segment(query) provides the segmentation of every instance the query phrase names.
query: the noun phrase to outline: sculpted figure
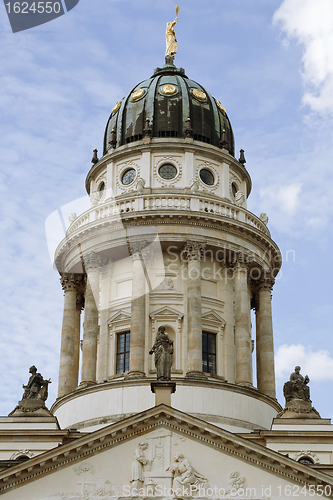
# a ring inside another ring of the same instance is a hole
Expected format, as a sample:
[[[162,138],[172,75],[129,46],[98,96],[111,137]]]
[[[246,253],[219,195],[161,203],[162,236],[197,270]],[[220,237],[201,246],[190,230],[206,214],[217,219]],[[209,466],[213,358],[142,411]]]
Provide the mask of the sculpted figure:
[[[155,343],[149,353],[150,354],[154,354],[154,360],[157,373],[157,380],[162,381],[167,381],[171,380],[171,371],[172,361],[173,347],[173,343],[165,332],[165,327],[162,326],[158,328],[158,333],[156,337]]]
[[[146,442],[141,442],[137,448],[134,453],[134,459],[131,466],[131,481],[132,488],[136,490],[140,489],[143,484],[144,480],[143,473],[143,468],[149,461],[145,457],[143,451],[147,449],[148,445]]]
[[[24,393],[22,399],[40,399],[46,401],[48,394],[48,384],[51,383],[51,380],[44,380],[41,374],[37,373],[37,369],[34,365],[30,367],[29,372],[31,375],[27,385],[23,385]]]
[[[309,381],[310,381],[308,376],[303,377],[300,373],[301,367],[296,365],[294,372],[290,376],[290,380],[284,384],[283,390],[286,401],[286,403],[292,400],[296,399],[300,399],[306,401],[310,401],[310,393],[308,385]]]
[[[189,494],[189,492],[193,491],[193,487],[198,487],[204,483],[208,483],[208,480],[194,469],[189,462],[182,453],[175,454],[175,464],[165,470],[173,472],[174,476],[173,481],[173,491],[176,492],[177,491],[181,494]]]
[[[177,51],[177,42],[174,28],[178,21],[179,7],[177,4],[176,11],[176,17],[174,21],[173,22],[169,22],[167,23],[166,32],[166,50],[165,57],[169,56],[173,58]]]

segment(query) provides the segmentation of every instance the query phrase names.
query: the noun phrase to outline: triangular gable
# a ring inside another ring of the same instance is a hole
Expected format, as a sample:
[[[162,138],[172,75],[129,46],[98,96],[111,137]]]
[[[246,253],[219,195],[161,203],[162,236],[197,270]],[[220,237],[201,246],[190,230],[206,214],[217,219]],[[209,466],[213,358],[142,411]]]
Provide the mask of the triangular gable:
[[[168,464],[166,460],[162,461],[162,454],[158,452],[158,446],[168,448],[172,435],[173,443],[173,451],[182,452],[198,471],[199,482],[206,478],[212,488],[218,484],[217,475],[229,468],[229,484],[246,484],[245,475],[251,488],[254,480],[263,485],[274,483],[277,489],[279,484],[285,487],[290,483],[300,487],[316,484],[333,488],[333,478],[269,449],[184,413],[164,405],[160,405],[82,437],[75,441],[56,448],[0,473],[0,494],[7,493],[9,499],[41,500],[45,498],[74,498],[69,496],[52,496],[54,489],[44,496],[31,496],[34,486],[39,489],[52,483],[60,486],[64,483],[58,474],[63,473],[65,478],[74,473],[78,479],[76,484],[87,482],[90,476],[94,476],[94,488],[103,479],[105,487],[115,481],[114,477],[125,467],[126,473],[122,481],[128,481],[132,461],[140,442],[151,442],[155,439],[154,450],[150,450],[150,457],[157,460],[155,470],[148,473],[146,480],[154,482],[150,476],[164,478],[166,482],[171,480],[170,471],[166,471]],[[257,498],[267,497],[267,491],[257,492]],[[106,477],[108,473],[112,475],[112,481]],[[91,494],[84,498],[96,498]],[[53,479],[49,476],[53,474],[57,475]]]
[[[161,316],[166,317],[181,319],[184,315],[184,314],[177,310],[169,306],[162,306],[162,307],[150,313],[150,318],[154,319]]]
[[[125,310],[121,310],[116,312],[108,319],[107,323],[110,325],[118,322],[125,321],[130,321],[131,317],[131,315],[127,312]]]
[[[226,324],[226,321],[214,311],[212,310],[211,310],[203,314],[202,315],[202,320],[209,321],[211,321],[224,325]]]

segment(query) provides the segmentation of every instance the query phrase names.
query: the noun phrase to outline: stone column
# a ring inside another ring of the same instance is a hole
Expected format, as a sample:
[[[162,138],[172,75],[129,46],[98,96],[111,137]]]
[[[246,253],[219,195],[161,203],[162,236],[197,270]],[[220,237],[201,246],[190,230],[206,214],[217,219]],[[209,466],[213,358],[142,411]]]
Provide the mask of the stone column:
[[[99,291],[99,267],[101,264],[101,259],[93,251],[84,257],[84,264],[87,275],[87,280],[85,292],[85,305],[84,326],[84,330],[82,348],[82,362],[81,385],[96,384],[97,347],[99,329],[98,321]]]
[[[133,267],[132,268],[132,289],[131,312],[130,348],[130,370],[128,374],[129,377],[140,377],[145,376],[144,366],[145,350],[145,322],[146,310],[145,303],[146,289],[145,262],[149,257],[149,251],[144,247],[148,244],[145,242],[131,243],[131,250]]]
[[[235,303],[235,335],[236,357],[236,384],[252,386],[252,346],[251,333],[250,296],[248,282],[248,267],[243,256],[241,256],[236,259],[234,266]]]
[[[201,296],[201,261],[204,254],[205,244],[200,242],[188,241],[182,252],[182,258],[188,261],[188,272],[187,281],[188,295],[187,299],[188,305],[187,310],[188,340],[187,363],[187,372],[186,376],[203,377],[202,366],[202,319]]]
[[[268,278],[261,280],[258,286],[256,306],[256,348],[257,370],[257,387],[259,391],[273,398],[276,398],[275,383],[274,354],[273,332],[272,319],[271,296],[271,291],[274,284],[274,279]]]
[[[65,294],[63,318],[61,344],[60,365],[59,374],[58,397],[61,397],[71,392],[77,387],[78,381],[78,377],[79,363],[78,359],[80,344],[80,330],[78,329],[77,310],[77,291],[82,281],[82,276],[68,273],[63,273],[61,277],[61,284]]]

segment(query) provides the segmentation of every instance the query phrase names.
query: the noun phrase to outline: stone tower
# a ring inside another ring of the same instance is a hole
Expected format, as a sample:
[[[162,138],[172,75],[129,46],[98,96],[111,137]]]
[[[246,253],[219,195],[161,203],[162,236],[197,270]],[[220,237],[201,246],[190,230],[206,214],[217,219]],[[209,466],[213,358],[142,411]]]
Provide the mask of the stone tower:
[[[270,237],[265,214],[258,217],[247,210],[247,199],[251,190],[251,178],[245,166],[244,150],[236,160],[233,131],[224,107],[199,84],[192,80],[167,57],[165,66],[156,69],[151,77],[135,86],[113,109],[105,130],[103,156],[98,159],[96,150],[85,182],[92,206],[84,213],[72,219],[65,238],[57,248],[55,260],[65,295],[62,334],[58,398],[52,408],[62,427],[90,431],[155,406],[150,384],[157,378],[154,363],[149,353],[159,327],[163,325],[174,347],[171,377],[177,388],[171,399],[172,407],[236,432],[270,428],[272,420],[281,409],[275,398],[274,357],[271,300],[272,286],[281,264],[280,250]],[[253,386],[252,358],[256,355],[257,387]],[[255,337],[252,341],[251,308],[256,314]],[[84,309],[84,327],[80,318]]]

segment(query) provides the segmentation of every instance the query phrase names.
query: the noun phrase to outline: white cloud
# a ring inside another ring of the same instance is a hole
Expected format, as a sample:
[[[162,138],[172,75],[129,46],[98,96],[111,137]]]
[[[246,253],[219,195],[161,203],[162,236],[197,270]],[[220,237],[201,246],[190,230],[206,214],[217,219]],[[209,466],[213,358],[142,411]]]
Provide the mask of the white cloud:
[[[302,186],[301,182],[288,185],[282,186],[271,185],[261,189],[260,192],[260,197],[265,201],[265,205],[270,207],[270,211],[278,211],[291,215],[295,212],[299,202],[299,196],[301,192]]]
[[[301,344],[294,345],[294,344],[288,346],[286,344],[279,347],[276,353],[275,359],[276,367],[276,377],[281,380],[286,381],[296,365],[300,365],[302,367],[301,372],[303,375],[308,374],[311,380],[316,381],[329,380],[333,380],[333,359],[327,350],[322,350],[314,351],[311,346],[306,347]]]
[[[311,107],[314,111],[321,112],[333,112],[333,4],[331,0],[318,0],[314,3],[313,0],[284,0],[280,7],[275,13],[273,19],[273,23],[281,23],[288,40],[295,39],[304,46],[304,51],[302,59],[303,65],[303,75],[305,87],[305,92],[303,98],[303,102]]]

